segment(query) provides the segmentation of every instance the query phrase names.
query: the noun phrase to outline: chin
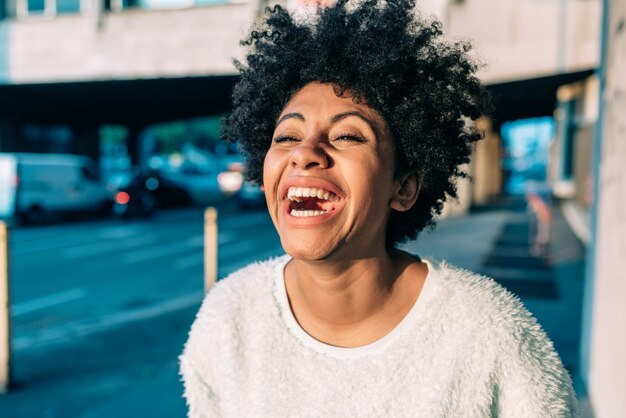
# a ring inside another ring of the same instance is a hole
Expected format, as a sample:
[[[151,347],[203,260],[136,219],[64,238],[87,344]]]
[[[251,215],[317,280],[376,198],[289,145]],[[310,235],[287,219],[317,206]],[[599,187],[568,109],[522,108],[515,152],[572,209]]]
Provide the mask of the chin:
[[[283,248],[288,255],[297,260],[310,261],[319,261],[328,259],[334,252],[332,248],[326,246],[322,248],[316,247],[317,248],[312,248],[301,243],[283,243]]]

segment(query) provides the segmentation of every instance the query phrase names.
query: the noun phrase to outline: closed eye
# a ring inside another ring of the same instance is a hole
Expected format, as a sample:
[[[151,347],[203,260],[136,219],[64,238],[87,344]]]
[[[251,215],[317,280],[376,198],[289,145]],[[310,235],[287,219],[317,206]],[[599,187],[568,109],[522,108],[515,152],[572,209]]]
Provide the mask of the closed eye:
[[[292,142],[296,142],[300,141],[299,139],[293,136],[285,135],[282,135],[275,137],[273,140],[274,143],[281,143]]]
[[[351,134],[346,134],[344,135],[339,135],[334,138],[333,141],[340,141],[357,142],[362,143],[366,142],[366,140],[363,136]]]

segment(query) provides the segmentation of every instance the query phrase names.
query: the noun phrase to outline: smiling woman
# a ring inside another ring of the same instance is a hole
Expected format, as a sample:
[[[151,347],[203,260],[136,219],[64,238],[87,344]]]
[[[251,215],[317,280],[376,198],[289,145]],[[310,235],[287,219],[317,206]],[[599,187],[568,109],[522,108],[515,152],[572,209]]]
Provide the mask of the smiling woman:
[[[241,78],[233,94],[234,110],[225,122],[225,138],[239,141],[247,159],[248,178],[264,186],[268,209],[287,255],[246,267],[217,284],[207,296],[191,330],[180,362],[190,417],[221,416],[291,416],[568,417],[576,414],[576,401],[569,378],[546,335],[517,299],[490,279],[400,251],[394,247],[432,224],[447,197],[455,197],[455,180],[466,175],[458,167],[469,160],[472,144],[481,137],[472,124],[488,107],[488,99],[475,75],[477,67],[470,61],[467,44],[445,42],[439,23],[423,19],[415,10],[414,1],[339,1],[317,11],[304,23],[279,7],[268,11],[264,24],[251,33],[246,64],[240,63]]]

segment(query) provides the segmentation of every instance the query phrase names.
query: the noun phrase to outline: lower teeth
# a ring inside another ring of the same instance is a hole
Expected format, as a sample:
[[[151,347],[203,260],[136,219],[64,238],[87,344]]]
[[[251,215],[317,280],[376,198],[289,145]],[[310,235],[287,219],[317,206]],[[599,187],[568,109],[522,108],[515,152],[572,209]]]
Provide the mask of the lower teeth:
[[[292,209],[290,213],[292,216],[299,217],[304,217],[319,216],[328,213],[328,211],[322,210],[300,210]]]

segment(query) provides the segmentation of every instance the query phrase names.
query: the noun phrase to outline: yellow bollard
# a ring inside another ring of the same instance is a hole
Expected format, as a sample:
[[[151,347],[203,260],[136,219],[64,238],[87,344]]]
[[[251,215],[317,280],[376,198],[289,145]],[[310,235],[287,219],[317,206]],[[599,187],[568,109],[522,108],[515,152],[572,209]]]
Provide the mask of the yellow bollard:
[[[218,269],[217,261],[218,239],[217,216],[217,211],[214,207],[210,207],[205,210],[204,217],[204,289],[206,294],[216,282]]]
[[[10,381],[10,323],[9,300],[9,268],[8,245],[8,230],[7,226],[4,222],[0,221],[0,394],[8,392]]]

